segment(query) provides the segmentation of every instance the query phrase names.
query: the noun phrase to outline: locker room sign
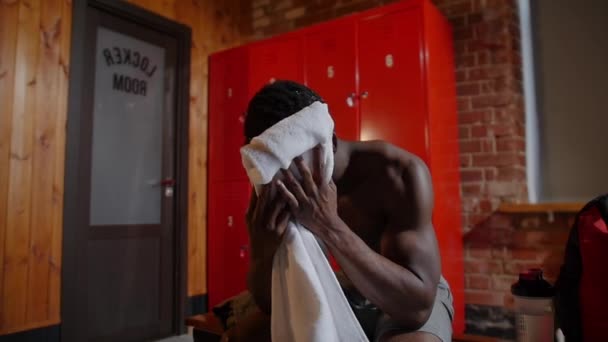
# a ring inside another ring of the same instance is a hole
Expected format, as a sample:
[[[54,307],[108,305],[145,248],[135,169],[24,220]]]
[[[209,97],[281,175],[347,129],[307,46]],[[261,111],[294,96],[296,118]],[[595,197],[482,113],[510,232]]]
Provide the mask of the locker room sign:
[[[122,38],[110,41],[98,47],[98,56],[106,67],[105,73],[110,73],[112,77],[111,89],[114,91],[143,96],[147,96],[150,81],[158,71],[159,67],[159,58],[158,54],[151,54],[150,47],[154,48],[154,46],[133,38],[119,34],[100,27],[98,39],[102,39],[106,36],[116,35]]]

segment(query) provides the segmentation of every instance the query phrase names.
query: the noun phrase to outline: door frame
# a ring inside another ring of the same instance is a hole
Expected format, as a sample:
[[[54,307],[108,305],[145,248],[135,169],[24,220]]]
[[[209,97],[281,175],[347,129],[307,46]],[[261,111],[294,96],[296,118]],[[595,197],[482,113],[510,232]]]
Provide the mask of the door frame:
[[[86,303],[86,288],[79,287],[85,275],[80,273],[85,261],[86,231],[80,225],[82,219],[79,210],[79,198],[84,195],[79,192],[79,185],[87,167],[81,166],[80,149],[82,145],[80,132],[83,121],[83,93],[86,67],[84,63],[87,53],[85,49],[86,21],[86,13],[89,6],[126,20],[152,29],[175,38],[177,42],[175,118],[175,165],[174,252],[174,257],[173,333],[185,333],[185,322],[187,295],[187,255],[188,159],[191,29],[187,26],[173,21],[123,1],[109,0],[74,0],[72,10],[72,39],[70,57],[68,108],[66,128],[65,171],[63,218],[63,230],[61,298],[61,341],[81,341],[86,327],[80,323],[79,318],[83,303]]]

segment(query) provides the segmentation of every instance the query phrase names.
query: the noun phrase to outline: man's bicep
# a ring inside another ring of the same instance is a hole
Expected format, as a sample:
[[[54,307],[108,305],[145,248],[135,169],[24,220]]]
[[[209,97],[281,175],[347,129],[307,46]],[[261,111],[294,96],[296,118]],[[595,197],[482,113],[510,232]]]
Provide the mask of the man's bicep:
[[[438,283],[441,271],[436,239],[434,233],[432,226],[416,230],[398,229],[392,228],[383,235],[381,246],[381,254],[390,260],[409,270],[411,272],[424,283],[434,284]]]
[[[413,157],[405,163],[407,163],[404,171],[401,176],[403,183],[402,191],[397,195],[398,199],[392,203],[390,216],[392,225],[410,230],[419,230],[432,224],[432,217],[434,202],[434,198],[431,175],[425,163],[417,157]]]

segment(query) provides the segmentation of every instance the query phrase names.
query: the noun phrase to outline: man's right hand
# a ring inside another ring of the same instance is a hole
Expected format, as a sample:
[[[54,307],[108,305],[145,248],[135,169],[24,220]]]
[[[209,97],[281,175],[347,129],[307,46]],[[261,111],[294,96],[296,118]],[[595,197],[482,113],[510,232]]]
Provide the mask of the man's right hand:
[[[290,213],[289,208],[281,196],[277,194],[276,187],[274,179],[271,183],[262,187],[259,197],[253,191],[246,217],[246,221],[250,237],[252,261],[259,262],[263,260],[272,259],[281,242],[284,233],[287,227],[290,217]]]

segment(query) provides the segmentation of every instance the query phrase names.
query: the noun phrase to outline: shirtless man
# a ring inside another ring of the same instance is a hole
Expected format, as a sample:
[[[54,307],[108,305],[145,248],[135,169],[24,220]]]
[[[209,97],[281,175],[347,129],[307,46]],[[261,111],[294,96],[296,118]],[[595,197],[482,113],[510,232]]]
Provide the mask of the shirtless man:
[[[248,287],[261,311],[270,315],[272,260],[290,218],[295,218],[311,231],[329,251],[340,265],[341,273],[338,278],[357,317],[371,341],[451,341],[452,297],[446,282],[441,276],[440,260],[436,238],[432,223],[433,195],[430,175],[425,163],[414,155],[382,141],[354,142],[341,140],[334,136],[335,166],[330,184],[321,183],[318,163],[309,169],[300,159],[294,160],[294,165],[303,176],[301,181],[297,181],[290,170],[284,172],[283,182],[276,180],[263,189],[259,198],[253,195],[247,217],[251,246],[251,265],[248,277]],[[282,119],[321,99],[316,93],[302,85],[287,81],[278,81],[263,88],[250,102],[245,123],[245,134],[248,141]],[[256,319],[259,329],[269,331],[268,316]],[[270,198],[273,186],[279,195]],[[320,152],[316,151],[318,161]]]

